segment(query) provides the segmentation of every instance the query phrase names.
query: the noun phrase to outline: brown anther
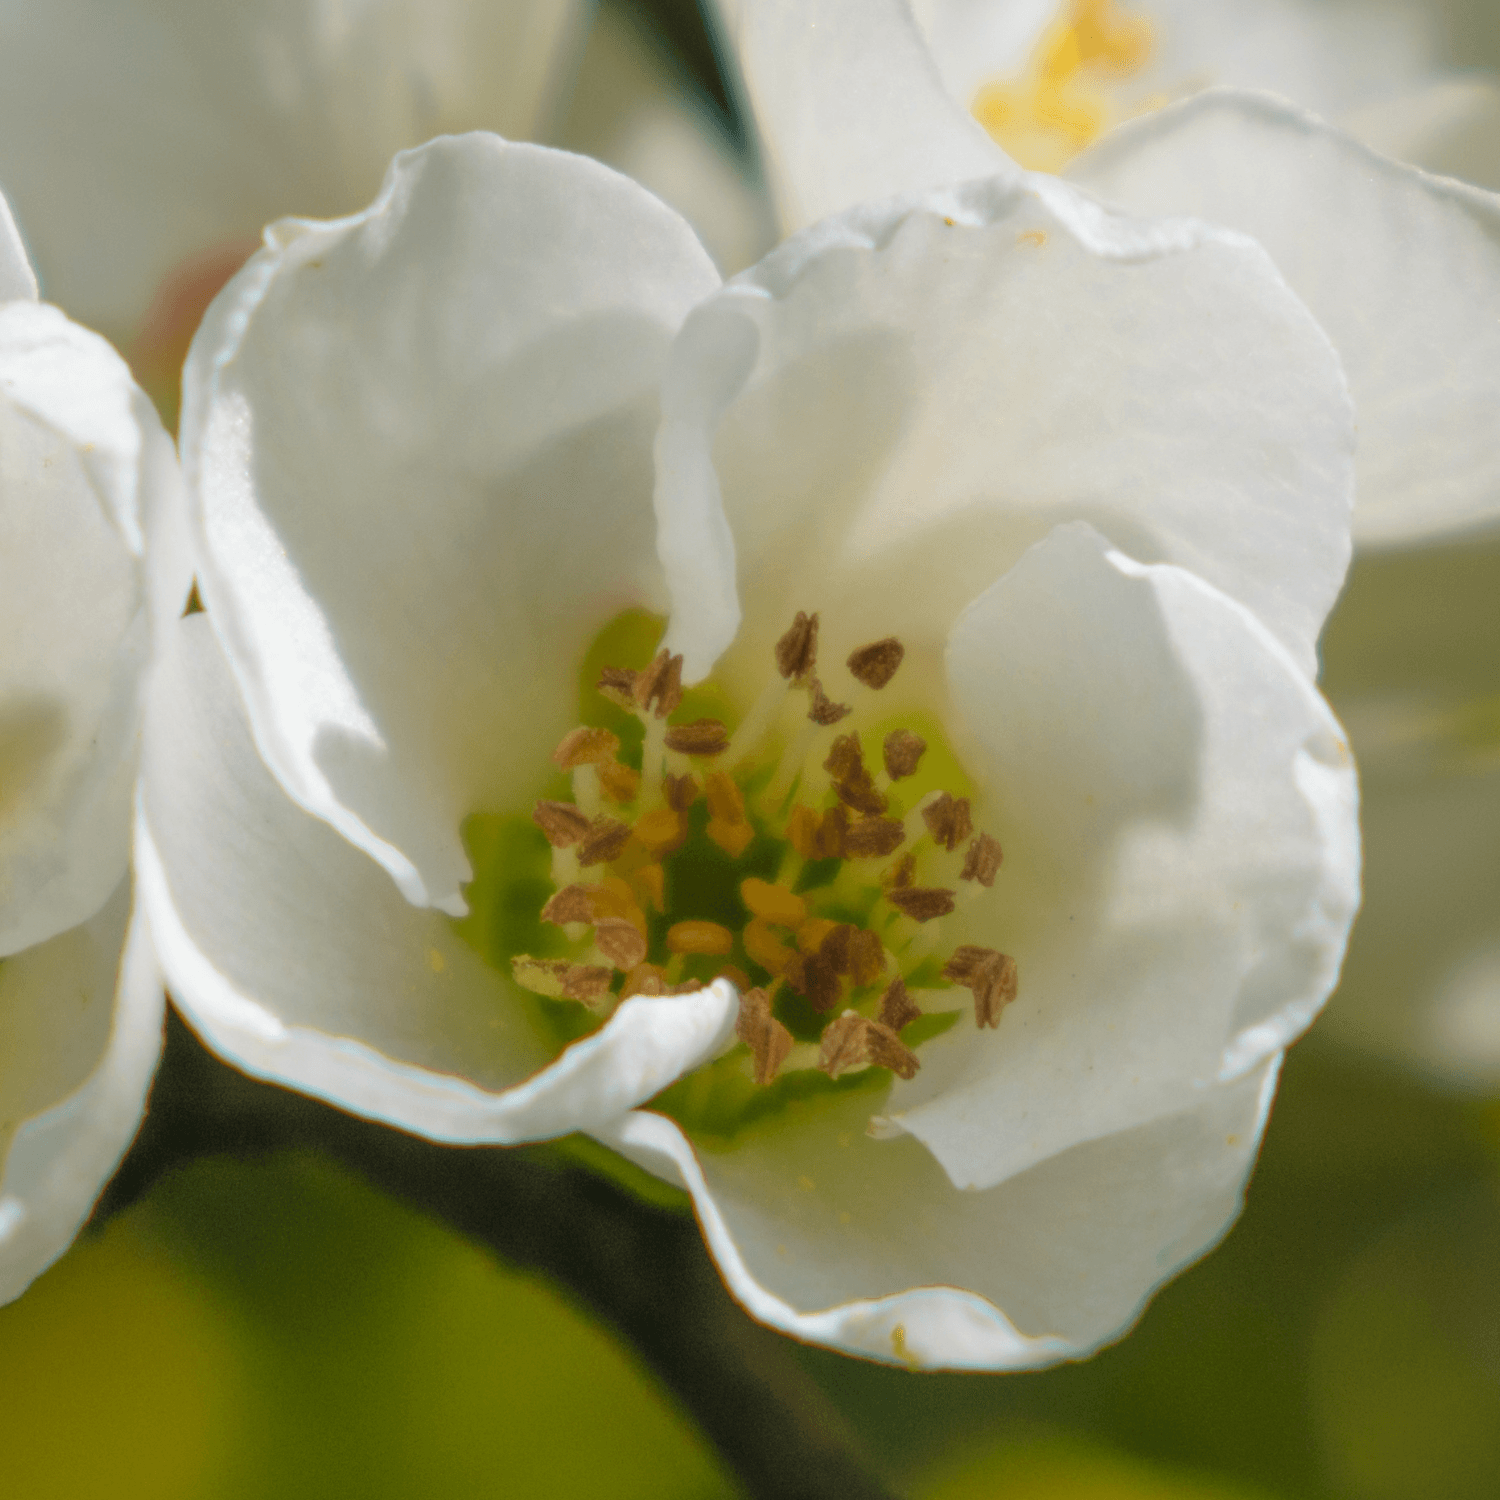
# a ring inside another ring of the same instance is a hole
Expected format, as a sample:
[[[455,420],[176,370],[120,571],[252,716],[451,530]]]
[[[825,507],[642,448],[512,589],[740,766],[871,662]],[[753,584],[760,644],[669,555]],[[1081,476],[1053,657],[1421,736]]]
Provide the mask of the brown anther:
[[[897,1032],[923,1013],[911,997],[904,980],[899,975],[888,987],[881,998],[879,1019],[886,1026]]]
[[[668,806],[677,811],[687,811],[696,800],[700,789],[698,783],[691,774],[675,775],[668,773],[663,777],[662,790]]]
[[[602,918],[595,924],[594,935],[595,943],[600,951],[617,969],[628,972],[645,960],[647,951],[646,939],[630,921],[617,917]]]
[[[746,954],[755,963],[772,975],[781,976],[796,953],[772,927],[770,922],[764,917],[754,917],[743,928],[743,941]]]
[[[720,754],[728,748],[729,741],[725,727],[720,721],[704,718],[682,725],[668,727],[665,738],[666,746],[673,751],[692,756],[710,757]]]
[[[580,866],[587,868],[598,864],[611,862],[620,856],[630,839],[632,830],[630,825],[606,815],[602,815],[593,821],[587,834],[580,844],[578,855]]]
[[[810,702],[807,717],[819,726],[827,727],[841,721],[853,711],[850,705],[837,703],[829,699],[819,679],[815,677],[810,680],[809,687]]]
[[[922,808],[922,816],[935,842],[950,853],[973,833],[970,801],[966,798],[953,798],[948,792],[943,792]]]
[[[815,1010],[823,1014],[834,1008],[842,997],[842,985],[832,967],[819,953],[808,955],[795,955],[789,962],[784,972],[785,978],[794,990],[805,996]]]
[[[906,729],[899,729],[886,736],[883,747],[883,757],[887,773],[894,782],[914,774],[927,747],[926,742],[918,735]]]
[[[605,698],[628,711],[634,711],[636,705],[634,694],[637,674],[633,669],[605,666],[596,684],[597,689]]]
[[[542,921],[559,925],[594,922],[595,906],[590,887],[574,884],[565,887],[554,894],[542,909],[541,916]]]
[[[771,1083],[794,1045],[791,1034],[772,1014],[771,1002],[765,990],[756,988],[745,991],[741,997],[739,1016],[736,1025],[736,1035],[751,1051],[755,1066],[755,1082],[761,1086]]]
[[[640,773],[613,760],[597,765],[597,773],[601,790],[610,801],[620,805],[633,802],[638,794],[640,779]]]
[[[775,657],[778,669],[784,679],[799,680],[812,670],[816,663],[819,622],[819,616],[815,613],[809,616],[799,610],[792,625],[775,644]]]
[[[980,1027],[998,1027],[1002,1010],[1015,999],[1018,992],[1017,967],[1014,958],[994,950],[965,944],[957,949],[942,971],[943,977],[970,989],[974,997],[976,1025]]]
[[[849,958],[849,974],[855,986],[860,987],[874,983],[884,972],[886,964],[885,949],[877,933],[866,929],[856,929],[850,941]]]
[[[666,934],[666,945],[673,954],[688,954],[727,955],[733,950],[734,935],[720,924],[703,920],[689,920],[674,924]]]
[[[851,674],[864,685],[875,690],[881,689],[889,683],[902,663],[905,653],[903,644],[896,637],[887,637],[857,649],[847,658],[847,666]]]
[[[681,655],[670,655],[662,649],[647,667],[636,673],[633,688],[634,705],[642,711],[654,710],[655,718],[665,719],[680,705],[682,697],[681,675],[683,660]]]
[[[886,899],[909,917],[922,923],[947,915],[955,909],[955,892],[946,889],[906,886],[886,891]]]
[[[551,757],[554,763],[563,770],[569,771],[586,764],[600,764],[613,761],[620,745],[618,737],[607,729],[589,726],[581,726],[570,731],[557,746]]]
[[[862,752],[858,735],[853,732],[836,736],[823,765],[835,783],[846,780],[864,770]]]
[[[868,771],[861,764],[847,780],[835,782],[835,791],[840,800],[855,811],[866,816],[877,816],[884,813],[888,805],[888,797],[877,788]]]
[[[612,971],[604,966],[575,964],[567,961],[537,959],[527,955],[518,955],[512,961],[512,972],[517,983],[528,990],[555,998],[564,998],[579,1002],[598,1010],[608,1001]]]
[[[850,945],[857,928],[847,922],[834,925],[823,939],[818,950],[820,956],[827,961],[835,973],[845,975],[851,973]]]
[[[992,887],[1003,858],[1001,846],[997,840],[981,831],[969,846],[959,879],[968,881],[976,880],[986,888]]]
[[[591,826],[589,818],[573,803],[543,800],[534,805],[532,818],[554,848],[568,848],[577,843],[589,833]]]
[[[902,859],[882,873],[881,884],[888,890],[900,890],[914,885],[916,860],[914,854],[909,852]]]
[[[872,1021],[852,1011],[847,1011],[826,1027],[821,1040],[819,1067],[833,1079],[849,1070],[870,1063],[889,1068],[903,1079],[910,1079],[918,1071],[919,1062],[915,1054],[905,1045],[891,1028],[878,1021]]]
[[[641,815],[636,821],[633,831],[636,839],[652,856],[657,858],[679,847],[687,836],[687,827],[685,815],[668,807],[654,809]]]
[[[818,859],[843,858],[849,823],[847,814],[843,806],[835,806],[825,812],[819,824],[813,843],[814,852],[812,857]]]
[[[748,877],[740,883],[740,896],[745,905],[754,915],[783,926],[796,927],[806,918],[806,903],[803,897],[782,886],[754,877]]]
[[[589,1005],[601,1000],[608,994],[613,975],[610,969],[596,965],[567,964],[561,978],[563,997]]]
[[[876,817],[862,819],[853,823],[848,827],[844,840],[844,855],[848,858],[884,857],[894,852],[905,839],[904,825],[900,820]]]

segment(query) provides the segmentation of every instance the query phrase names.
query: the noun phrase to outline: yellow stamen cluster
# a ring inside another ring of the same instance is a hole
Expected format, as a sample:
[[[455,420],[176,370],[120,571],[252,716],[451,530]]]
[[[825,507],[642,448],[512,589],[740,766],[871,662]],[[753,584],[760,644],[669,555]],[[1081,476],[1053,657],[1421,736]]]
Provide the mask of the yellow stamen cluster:
[[[551,847],[555,889],[541,919],[562,928],[574,952],[570,958],[513,957],[513,977],[535,993],[582,1004],[602,1018],[629,995],[681,993],[726,974],[743,995],[738,1034],[750,1050],[756,1083],[769,1084],[784,1067],[816,1066],[832,1077],[873,1065],[911,1078],[920,1064],[900,1033],[923,1015],[907,984],[925,963],[928,986],[949,982],[972,990],[978,1024],[994,1026],[1016,991],[1014,960],[993,950],[962,945],[934,969],[931,924],[956,908],[961,891],[992,886],[1002,858],[997,840],[975,829],[969,800],[941,791],[902,816],[896,786],[915,773],[928,746],[908,728],[885,735],[878,769],[867,765],[858,733],[836,729],[855,709],[830,698],[817,674],[818,616],[800,614],[774,648],[779,677],[773,709],[791,692],[805,695],[804,727],[774,766],[715,719],[672,720],[682,704],[681,659],[662,652],[644,669],[605,668],[599,692],[640,718],[644,740],[640,770],[620,762],[621,739],[608,729],[583,725],[564,736],[552,760],[573,778],[573,800],[540,800],[532,815]],[[858,687],[880,692],[901,668],[905,648],[892,636],[853,651],[845,664]],[[917,847],[925,843],[924,863],[943,867],[954,886],[916,884]]]
[[[1114,0],[1065,0],[1064,10],[1043,35],[1020,79],[991,82],[980,89],[971,105],[972,114],[989,133],[1020,165],[1037,170],[1058,171],[1112,122],[1106,85],[1111,80],[1140,70],[1152,50],[1152,26],[1144,16],[1118,11]]]

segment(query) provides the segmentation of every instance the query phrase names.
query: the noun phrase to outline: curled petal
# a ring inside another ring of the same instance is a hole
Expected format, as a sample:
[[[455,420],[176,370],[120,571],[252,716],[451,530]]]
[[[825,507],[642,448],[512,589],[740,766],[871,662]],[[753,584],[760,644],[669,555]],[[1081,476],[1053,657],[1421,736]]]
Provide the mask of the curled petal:
[[[986,1191],[957,1191],[919,1144],[908,1138],[874,1140],[865,1132],[866,1101],[844,1098],[717,1151],[697,1155],[673,1122],[639,1110],[595,1134],[605,1143],[691,1193],[707,1243],[730,1289],[754,1317],[793,1336],[887,1363],[924,1368],[1023,1370],[1082,1355],[1124,1332],[1158,1283],[1215,1244],[1236,1215],[1272,1096],[1279,1059],[1272,1059],[1232,1084],[1209,1090],[1182,1113],[1072,1149]]]
[[[1492,522],[1500,515],[1500,452],[1491,435],[1500,402],[1500,197],[1380,157],[1341,132],[1273,98],[1213,91],[1120,129],[1074,165],[1069,176],[1141,213],[1188,212],[1256,236],[1332,339],[1347,373],[1359,420],[1355,543],[1382,546],[1427,541]]]
[[[7,959],[0,969],[0,1120],[0,1284],[0,1303],[16,1297],[69,1246],[137,1130],[160,1049],[164,1003],[161,981],[143,915],[132,911],[128,882],[87,922]],[[68,1025],[59,1024],[59,1001],[66,998]]]
[[[441,139],[395,159],[381,197],[366,213],[330,224],[285,221],[218,300],[199,332],[185,375],[183,441],[203,593],[246,698],[260,751],[293,798],[384,864],[408,899],[461,915],[468,868],[457,829],[475,808],[515,805],[574,718],[576,665],[593,634],[620,609],[660,598],[649,507],[651,442],[665,348],[687,309],[719,279],[687,224],[628,180],[580,157],[476,135]]]
[[[722,1049],[732,1039],[739,998],[726,982],[686,995],[629,999],[602,1028],[552,1061],[524,994],[506,976],[482,963],[441,914],[406,903],[378,865],[288,800],[256,755],[237,695],[205,615],[185,618],[166,641],[148,715],[136,853],[142,897],[174,999],[214,1049],[241,1068],[369,1116],[448,1141],[511,1143],[591,1127],[633,1106]]]

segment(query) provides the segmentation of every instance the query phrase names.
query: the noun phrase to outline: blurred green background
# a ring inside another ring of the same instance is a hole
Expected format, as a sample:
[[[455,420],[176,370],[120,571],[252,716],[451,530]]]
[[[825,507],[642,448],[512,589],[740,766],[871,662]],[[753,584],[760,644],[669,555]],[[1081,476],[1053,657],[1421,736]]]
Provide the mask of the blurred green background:
[[[627,1500],[700,1500],[737,1493],[713,1452],[629,1351],[538,1279],[515,1273],[313,1156],[205,1160],[162,1181],[144,1200],[83,1241],[17,1303],[0,1310],[0,1495],[18,1500],[253,1500],[590,1496]],[[1338,1024],[1293,1049],[1244,1216],[1220,1249],[1160,1293],[1129,1337],[1086,1363],[1012,1376],[914,1375],[800,1348],[796,1355],[848,1420],[877,1469],[916,1500],[1489,1500],[1500,1495],[1500,1100],[1446,1092],[1334,1039]],[[651,17],[712,99],[717,91],[692,0],[654,0]],[[1331,693],[1367,689],[1333,651]],[[1492,677],[1493,623],[1479,653]],[[1431,643],[1454,661],[1462,642]],[[1373,568],[1364,598],[1383,591]]]

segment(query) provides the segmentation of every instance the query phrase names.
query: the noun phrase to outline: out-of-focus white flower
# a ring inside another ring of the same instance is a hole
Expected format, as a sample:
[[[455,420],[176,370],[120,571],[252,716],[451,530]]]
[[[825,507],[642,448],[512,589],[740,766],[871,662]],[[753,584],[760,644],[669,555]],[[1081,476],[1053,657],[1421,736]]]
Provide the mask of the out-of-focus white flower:
[[[1117,124],[1214,87],[1269,91],[1336,123],[1370,145],[1397,159],[1489,187],[1500,187],[1500,89],[1492,75],[1442,68],[1443,27],[1431,7],[1395,0],[957,0],[912,0],[912,8],[948,90],[975,113],[1009,154],[1029,168],[1055,171]]]
[[[1351,952],[1351,973],[1326,1032],[1469,1083],[1500,1077],[1491,1058],[1500,1029],[1500,1000],[1483,959],[1500,940],[1500,866],[1486,832],[1500,817],[1481,732],[1500,687],[1495,641],[1493,534],[1500,512],[1500,449],[1491,436],[1500,398],[1500,319],[1478,310],[1500,305],[1500,198],[1381,157],[1343,132],[1267,96],[1216,88],[1118,125],[1066,166],[1064,176],[1141,214],[1186,213],[1254,235],[1335,343],[1354,395],[1359,425],[1353,594],[1382,594],[1346,631],[1335,615],[1329,692],[1350,721],[1369,784],[1369,901]],[[902,0],[855,7],[843,0],[804,5],[723,3],[785,215],[793,226],[871,189],[872,178],[913,186],[941,179],[947,160],[972,171],[975,133],[943,60]],[[921,11],[937,31],[1024,17],[1022,9],[986,3]],[[1424,577],[1425,610],[1374,579]],[[1221,9],[1209,5],[1191,25],[1206,25]],[[969,53],[985,55],[978,29]]]
[[[335,224],[282,223],[210,310],[188,363],[183,431],[196,566],[208,612],[178,625],[148,714],[139,874],[173,992],[212,1046],[246,1069],[443,1139],[512,1141],[583,1127],[692,1190],[719,1265],[753,1313],[802,1336],[884,1360],[987,1368],[1043,1363],[1094,1346],[1127,1323],[1153,1286],[1223,1233],[1256,1150],[1281,1052],[1332,986],[1358,892],[1353,770],[1340,731],[1311,684],[1316,636],[1348,562],[1352,432],[1347,394],[1327,342],[1254,244],[1213,228],[1106,214],[1062,183],[1001,177],[836,214],[723,289],[685,223],[624,179],[582,159],[470,135],[403,154],[370,212]],[[671,611],[666,645],[635,615]],[[655,1113],[625,1113],[682,1073]]]
[[[16,1296],[68,1246],[136,1129],[160,1044],[163,992],[144,921],[133,918],[127,863],[150,616],[142,549],[178,492],[175,456],[151,405],[108,344],[37,300],[37,286],[4,202],[0,203],[0,612],[0,1162],[0,1302]]]

